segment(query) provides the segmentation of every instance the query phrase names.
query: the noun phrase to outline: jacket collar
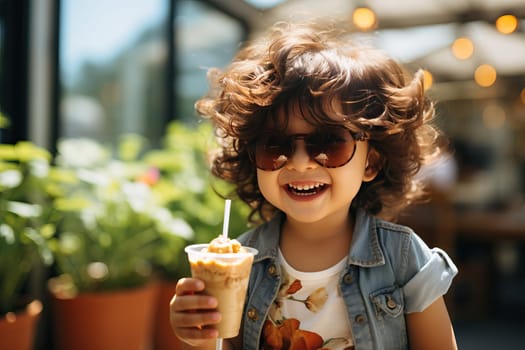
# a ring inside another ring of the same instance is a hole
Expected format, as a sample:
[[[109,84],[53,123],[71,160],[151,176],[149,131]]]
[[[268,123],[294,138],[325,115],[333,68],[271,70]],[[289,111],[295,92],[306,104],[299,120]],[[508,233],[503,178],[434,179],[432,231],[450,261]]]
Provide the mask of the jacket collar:
[[[363,210],[359,209],[357,212],[348,263],[352,265],[356,265],[364,267],[371,267],[385,264],[385,260],[383,252],[379,242],[378,236],[377,219],[367,213]],[[278,212],[271,220],[252,230],[253,234],[248,235],[248,240],[242,244],[256,248],[259,252],[255,258],[254,262],[258,262],[268,258],[275,259],[278,255],[279,240],[282,224],[284,222],[285,216],[282,212]]]
[[[365,267],[372,267],[386,264],[383,252],[379,242],[377,222],[378,219],[361,209],[359,209],[356,216],[352,241],[349,257],[349,264]]]
[[[254,258],[254,263],[270,258],[275,259],[278,255],[279,240],[281,231],[282,223],[284,222],[285,216],[282,212],[277,212],[271,220],[255,228],[248,232],[242,236],[247,236],[247,240],[244,243],[241,236],[240,239],[242,244],[248,246],[256,248],[258,250],[258,254]]]

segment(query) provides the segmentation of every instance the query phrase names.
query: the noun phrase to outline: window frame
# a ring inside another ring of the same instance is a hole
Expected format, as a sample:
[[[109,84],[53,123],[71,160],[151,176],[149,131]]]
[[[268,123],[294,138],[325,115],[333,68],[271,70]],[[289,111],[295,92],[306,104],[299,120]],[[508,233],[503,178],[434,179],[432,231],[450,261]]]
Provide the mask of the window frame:
[[[10,127],[1,131],[1,142],[11,144],[27,139],[28,135],[29,126],[27,113],[28,109],[28,91],[29,87],[28,76],[29,36],[29,8],[30,0],[2,0],[0,3],[0,15],[4,24],[3,38],[4,44],[1,60],[3,78],[0,81],[0,108],[3,114],[10,119]]]

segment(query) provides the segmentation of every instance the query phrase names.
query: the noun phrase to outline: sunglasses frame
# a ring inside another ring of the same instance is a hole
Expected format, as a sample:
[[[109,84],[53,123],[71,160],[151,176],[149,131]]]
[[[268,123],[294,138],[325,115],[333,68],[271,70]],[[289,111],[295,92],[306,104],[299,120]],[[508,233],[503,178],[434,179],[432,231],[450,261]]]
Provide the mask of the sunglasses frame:
[[[250,157],[258,169],[266,171],[275,171],[280,169],[285,166],[296,151],[296,140],[303,140],[306,144],[306,139],[311,135],[322,133],[318,130],[310,133],[301,133],[285,135],[283,136],[291,141],[291,152],[289,156],[283,155],[288,159],[277,167],[267,168],[260,167],[257,162],[257,144],[261,137],[258,138],[254,143]],[[309,151],[308,145],[306,145],[306,150],[310,159],[314,161],[321,166],[327,168],[336,168],[341,167],[349,163],[354,157],[357,146],[357,142],[369,140],[366,132],[355,132],[343,127],[329,127],[323,129],[334,130],[343,130],[349,133],[354,143],[352,152],[346,161],[341,164],[333,166],[327,166],[312,156]],[[260,135],[280,135],[283,133],[278,130],[273,130],[264,132]]]

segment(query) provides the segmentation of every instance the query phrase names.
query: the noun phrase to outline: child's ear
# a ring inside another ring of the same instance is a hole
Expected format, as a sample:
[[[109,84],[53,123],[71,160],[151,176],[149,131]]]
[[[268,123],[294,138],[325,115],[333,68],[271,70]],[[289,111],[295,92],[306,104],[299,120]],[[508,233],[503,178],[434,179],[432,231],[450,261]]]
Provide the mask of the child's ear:
[[[383,165],[382,158],[378,152],[374,148],[370,148],[368,153],[366,162],[364,175],[363,180],[365,182],[369,182],[375,179],[375,178],[381,169]]]

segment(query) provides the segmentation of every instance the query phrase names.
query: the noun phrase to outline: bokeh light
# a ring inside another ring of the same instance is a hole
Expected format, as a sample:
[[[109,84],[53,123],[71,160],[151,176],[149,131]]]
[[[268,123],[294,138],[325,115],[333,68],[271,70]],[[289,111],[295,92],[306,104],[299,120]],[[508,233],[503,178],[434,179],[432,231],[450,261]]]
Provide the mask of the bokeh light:
[[[369,8],[363,7],[358,7],[353,11],[352,18],[353,24],[359,29],[365,31],[373,29],[376,25],[377,20],[374,11]]]
[[[100,280],[106,278],[109,273],[109,270],[106,264],[102,262],[93,262],[88,265],[87,269],[87,273],[92,279],[96,280]]]
[[[515,15],[506,14],[508,15],[503,15],[497,18],[495,25],[496,25],[496,28],[500,33],[505,34],[510,34],[516,31],[516,30],[518,26],[518,21]]]
[[[452,51],[454,56],[459,59],[464,60],[468,59],[469,58],[473,55],[474,49],[474,45],[472,41],[468,38],[464,37],[460,37],[455,40],[452,45]]]
[[[424,78],[424,82],[423,80],[424,85],[424,89],[427,90],[431,88],[433,84],[433,76],[431,72],[427,70],[423,70]]]
[[[482,64],[475,70],[474,77],[476,83],[480,86],[484,87],[488,87],[492,86],[495,82],[497,77],[497,73],[495,69],[495,68],[488,64]]]

